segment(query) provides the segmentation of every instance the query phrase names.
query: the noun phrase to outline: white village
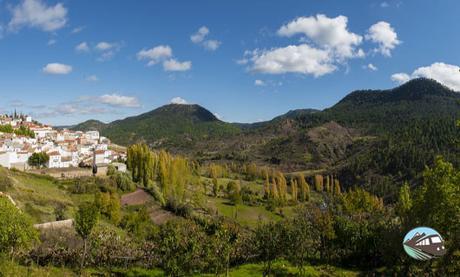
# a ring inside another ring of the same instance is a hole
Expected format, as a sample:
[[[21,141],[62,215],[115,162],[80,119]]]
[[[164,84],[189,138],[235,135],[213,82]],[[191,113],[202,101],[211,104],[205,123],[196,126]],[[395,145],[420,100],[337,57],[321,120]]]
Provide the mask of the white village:
[[[31,156],[35,153],[41,153],[46,154],[46,163],[41,166],[52,169],[55,168],[69,168],[88,167],[94,164],[98,166],[105,166],[113,162],[122,160],[126,157],[124,152],[111,148],[111,143],[109,139],[100,135],[98,131],[74,131],[66,129],[56,129],[51,126],[39,123],[27,115],[19,115],[15,112],[11,115],[0,115],[0,165],[9,169],[26,170],[32,169],[30,161]]]

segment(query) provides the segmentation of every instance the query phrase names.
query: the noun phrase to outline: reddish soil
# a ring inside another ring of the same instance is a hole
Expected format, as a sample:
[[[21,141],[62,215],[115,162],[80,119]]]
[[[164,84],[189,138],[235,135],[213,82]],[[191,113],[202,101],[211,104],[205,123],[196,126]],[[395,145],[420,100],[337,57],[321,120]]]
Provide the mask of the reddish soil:
[[[161,225],[172,219],[176,217],[174,214],[161,208],[159,204],[154,201],[153,197],[142,189],[137,189],[136,191],[128,194],[123,195],[121,198],[121,203],[123,206],[128,205],[126,206],[135,205],[144,205],[148,204],[147,206],[150,217],[153,222],[158,225]]]
[[[136,191],[128,194],[123,195],[121,198],[121,203],[123,206],[128,205],[140,205],[145,204],[149,201],[153,200],[153,197],[142,189],[137,189]]]

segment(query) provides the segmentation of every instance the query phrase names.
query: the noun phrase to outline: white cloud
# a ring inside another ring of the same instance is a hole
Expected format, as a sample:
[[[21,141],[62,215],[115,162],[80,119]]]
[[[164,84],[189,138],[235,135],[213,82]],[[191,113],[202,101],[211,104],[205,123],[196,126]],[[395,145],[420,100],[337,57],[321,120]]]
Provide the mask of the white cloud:
[[[256,81],[255,79],[254,85],[259,86],[265,86],[265,82],[262,80],[257,79]]]
[[[245,65],[250,61],[246,58],[244,58],[236,60],[236,63],[239,65]]]
[[[111,60],[115,54],[119,51],[121,47],[121,43],[111,43],[103,41],[98,43],[97,43],[95,47],[94,48],[98,51],[102,52],[102,53],[98,58],[97,60],[102,62],[105,61]]]
[[[397,34],[388,22],[380,21],[369,28],[368,32],[365,36],[366,39],[378,44],[380,46],[373,51],[378,52],[385,56],[391,56],[391,51],[398,45],[402,43],[398,38]]]
[[[67,10],[62,3],[58,3],[54,6],[47,6],[42,0],[24,0],[19,4],[12,8],[12,18],[8,25],[11,30],[18,30],[23,27],[32,27],[49,32],[55,31],[64,27],[67,22]]]
[[[74,34],[80,33],[80,32],[84,30],[85,27],[83,26],[78,26],[80,27],[76,27],[72,29],[71,33]]]
[[[292,45],[282,48],[278,48],[266,51],[253,51],[251,59],[252,63],[251,70],[256,72],[273,74],[292,73],[299,73],[307,75],[311,75],[318,77],[332,72],[336,70],[336,67],[333,63],[328,51],[310,47],[308,44],[303,44],[298,46]]]
[[[389,7],[389,3],[385,1],[381,3],[380,6],[380,7],[385,8]]]
[[[221,115],[217,113],[213,113],[213,114],[217,119],[222,120],[223,120],[223,116],[221,116]]]
[[[372,71],[377,71],[378,69],[376,66],[371,63],[367,64],[369,65],[364,66],[364,68]]]
[[[218,49],[222,43],[220,41],[212,39],[210,40],[205,40],[205,38],[209,35],[210,31],[208,27],[204,26],[201,26],[198,31],[190,36],[191,41],[196,44],[199,44],[207,50],[214,51]]]
[[[42,69],[44,73],[51,74],[62,75],[69,74],[71,71],[72,73],[72,66],[64,64],[58,63],[49,63]]]
[[[359,46],[363,41],[363,37],[348,30],[348,17],[341,15],[331,19],[322,13],[315,16],[303,17],[297,18],[280,27],[276,33],[280,36],[291,37],[295,35],[303,35],[300,40],[302,44],[263,50],[246,51],[243,58],[237,61],[238,64],[246,64],[250,63],[249,68],[252,71],[273,74],[296,73],[318,77],[334,72],[340,65],[345,65],[348,59],[365,57],[365,53]]]
[[[108,50],[114,48],[116,44],[112,43],[104,42],[100,42],[94,47],[98,50],[103,51]]]
[[[190,37],[191,41],[196,44],[202,42],[209,33],[209,29],[205,26],[201,26],[198,31],[192,35]]]
[[[57,43],[57,40],[55,39],[52,39],[48,40],[48,41],[47,45],[50,46],[51,46]]]
[[[149,60],[148,65],[149,66],[153,65],[161,61],[169,58],[172,57],[172,50],[170,46],[166,45],[160,45],[149,49],[143,49],[137,53],[137,56],[138,60]]]
[[[401,83],[407,82],[408,80],[421,77],[430,78],[436,80],[442,84],[456,91],[460,91],[460,67],[455,65],[447,64],[441,62],[437,62],[432,64],[433,65],[418,68],[410,75],[406,73],[401,73],[393,74],[391,77],[392,80]]]
[[[175,97],[171,99],[170,103],[173,104],[179,104],[184,105],[189,104],[186,100],[180,97]]]
[[[408,74],[404,73],[396,73],[392,75],[391,76],[391,80],[400,84],[404,83],[410,80],[411,78]]]
[[[98,100],[100,103],[116,107],[124,107],[135,108],[140,107],[139,101],[136,97],[122,96],[124,95],[114,94],[106,94],[99,97]]]
[[[180,62],[175,59],[170,59],[163,62],[163,67],[165,71],[187,71],[191,69],[192,65],[191,61]]]
[[[89,52],[90,50],[89,46],[88,46],[87,42],[82,42],[76,46],[75,49],[78,52]]]
[[[323,49],[331,50],[337,57],[342,59],[355,57],[361,55],[356,49],[356,46],[360,45],[363,39],[360,35],[351,32],[347,30],[348,18],[345,16],[341,15],[334,18],[330,18],[322,14],[315,15],[317,16],[304,17],[300,17],[281,27],[277,33],[281,36],[291,37],[297,34],[302,34],[315,43],[319,47]]]
[[[221,43],[221,42],[217,40],[208,40],[203,42],[203,45],[205,49],[213,51],[217,50],[220,47]]]
[[[86,76],[86,81],[95,82],[99,80],[99,78],[95,75],[91,75],[87,77]]]

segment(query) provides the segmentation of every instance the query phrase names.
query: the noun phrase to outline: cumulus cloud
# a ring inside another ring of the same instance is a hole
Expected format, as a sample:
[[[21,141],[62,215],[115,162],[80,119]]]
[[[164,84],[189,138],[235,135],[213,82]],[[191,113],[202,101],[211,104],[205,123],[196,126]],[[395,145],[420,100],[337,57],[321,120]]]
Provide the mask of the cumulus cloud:
[[[190,61],[188,61],[180,62],[175,59],[170,59],[163,62],[163,67],[165,71],[186,71],[190,70],[192,66],[192,62]]]
[[[55,31],[64,27],[68,21],[67,16],[67,10],[61,2],[53,6],[49,6],[41,0],[24,0],[19,4],[12,8],[12,18],[8,25],[9,29],[15,31],[23,27],[30,27],[37,28],[44,31],[51,32]]]
[[[93,82],[95,82],[99,80],[99,78],[95,75],[91,75],[87,77],[86,76],[86,81]]]
[[[89,52],[90,50],[90,48],[87,42],[82,42],[76,46],[75,49],[78,52]]]
[[[217,113],[213,113],[213,114],[217,119],[222,120],[223,120],[223,116],[221,116],[221,115]]]
[[[171,99],[170,103],[173,104],[179,104],[184,105],[189,104],[186,100],[180,97],[175,97]]]
[[[81,32],[83,31],[85,27],[84,26],[81,26],[73,28],[71,32],[72,34],[76,34]]]
[[[99,97],[98,100],[100,103],[116,107],[124,107],[135,108],[140,107],[139,100],[135,97],[125,96],[117,94],[106,94]]]
[[[63,75],[69,74],[69,73],[73,71],[72,66],[64,64],[58,63],[48,63],[42,70],[43,72],[48,74]]]
[[[362,55],[362,52],[355,48],[362,43],[363,38],[359,35],[349,31],[347,26],[348,22],[348,17],[341,15],[334,18],[330,18],[322,14],[315,15],[317,16],[304,17],[300,17],[281,27],[278,31],[278,35],[289,37],[299,34],[305,35],[308,39],[315,43],[318,47],[331,50],[338,57],[343,59]]]
[[[460,91],[460,67],[456,65],[446,64],[441,62],[437,62],[429,66],[421,67],[414,70],[411,75],[405,73],[401,73],[393,74],[391,77],[392,80],[401,83],[407,82],[408,80],[421,77],[430,78],[436,80],[442,84],[450,88],[455,91]]]
[[[255,72],[274,74],[291,73],[297,73],[311,75],[318,77],[332,72],[336,70],[336,66],[332,63],[333,61],[328,51],[314,48],[307,44],[303,44],[298,46],[292,45],[286,47],[260,51],[254,51],[251,58],[252,63],[251,70]]]
[[[243,58],[237,61],[238,64],[248,64],[249,71],[273,74],[296,73],[318,77],[334,72],[339,66],[346,64],[347,60],[354,58],[361,58],[365,56],[364,51],[359,47],[363,41],[363,37],[348,30],[348,18],[342,15],[332,18],[319,14],[315,16],[303,17],[297,18],[280,27],[277,32],[278,36],[288,37],[292,37],[296,35],[301,35],[301,44],[263,50],[257,49],[253,51],[246,51]]]
[[[404,83],[410,80],[411,78],[412,77],[405,73],[396,73],[391,75],[391,80],[400,84]]]
[[[169,58],[172,57],[172,50],[170,46],[166,45],[161,45],[148,49],[143,49],[137,53],[137,56],[138,60],[148,60],[148,66],[151,66],[161,61]]]
[[[101,52],[101,54],[97,60],[100,61],[107,61],[112,59],[115,54],[119,51],[121,47],[120,43],[112,43],[103,41],[98,43],[97,43],[94,49],[100,52]]]
[[[259,86],[265,86],[265,82],[262,80],[257,79],[256,81],[255,79],[254,85]]]
[[[378,48],[373,49],[376,52],[378,52],[387,57],[391,56],[391,51],[398,45],[402,43],[398,38],[397,34],[388,22],[380,21],[369,28],[368,32],[365,36],[366,39],[378,44]]]
[[[203,26],[198,29],[198,31],[190,36],[190,39],[193,43],[198,44],[202,46],[207,50],[214,51],[218,49],[220,47],[221,43],[220,41],[212,39],[210,40],[205,40],[208,35],[209,35],[210,31],[208,27],[204,26]]]
[[[369,65],[364,66],[364,68],[372,71],[377,71],[378,69],[376,66],[371,63],[367,64]]]
[[[111,49],[115,47],[115,44],[114,43],[104,42],[100,42],[96,44],[95,48],[98,50],[103,51]]]
[[[205,49],[213,51],[217,50],[221,44],[221,42],[217,40],[208,40],[204,42],[203,41],[203,45]]]
[[[209,29],[205,26],[201,26],[198,31],[190,36],[191,41],[194,43],[198,43],[202,42],[209,33]]]

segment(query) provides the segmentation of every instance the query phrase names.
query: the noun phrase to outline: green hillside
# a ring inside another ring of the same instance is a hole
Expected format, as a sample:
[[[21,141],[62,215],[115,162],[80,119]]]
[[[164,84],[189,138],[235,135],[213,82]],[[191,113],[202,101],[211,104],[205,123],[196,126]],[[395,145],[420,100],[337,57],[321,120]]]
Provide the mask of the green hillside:
[[[160,147],[173,149],[191,147],[196,143],[205,140],[233,135],[240,132],[240,128],[236,125],[230,124],[219,120],[209,111],[198,105],[186,105],[170,104],[159,108],[147,113],[112,122],[101,129],[102,134],[112,139],[116,144],[127,145],[140,141],[144,141],[155,147]]]

